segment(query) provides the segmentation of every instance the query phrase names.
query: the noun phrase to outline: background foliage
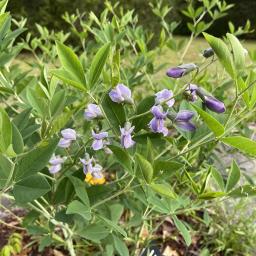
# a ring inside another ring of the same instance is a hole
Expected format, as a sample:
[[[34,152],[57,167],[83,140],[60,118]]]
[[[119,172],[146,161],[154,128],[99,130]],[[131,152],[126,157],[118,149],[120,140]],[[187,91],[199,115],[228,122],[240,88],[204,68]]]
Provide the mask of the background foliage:
[[[62,16],[65,12],[72,14],[78,9],[80,13],[93,11],[98,16],[104,8],[104,1],[100,0],[76,0],[72,1],[68,0],[10,0],[8,7],[14,17],[18,18],[22,16],[27,17],[28,21],[27,25],[30,32],[36,32],[35,23],[45,26],[49,29],[62,30],[68,30],[68,25],[63,21]],[[237,0],[228,0],[226,4],[235,4],[234,8],[231,9],[228,16],[215,22],[209,30],[209,33],[219,36],[224,35],[228,29],[228,23],[229,21],[233,22],[236,27],[243,26],[245,25],[247,19],[249,19],[254,27],[256,23],[255,8],[256,10],[256,2],[251,0],[245,0],[241,1]],[[159,31],[159,19],[155,16],[152,15],[152,11],[149,5],[149,1],[153,3],[157,1],[137,0],[120,0],[119,3],[125,10],[135,9],[138,15],[140,24],[152,30]],[[176,29],[175,33],[181,35],[189,35],[189,31],[187,28],[186,24],[188,20],[182,15],[181,11],[187,4],[189,2],[199,3],[199,0],[190,1],[182,0],[163,0],[163,3],[169,5],[173,8],[166,18],[168,22],[174,21],[181,22],[179,27]],[[256,33],[246,35],[246,38],[256,38]],[[113,5],[118,1],[110,0]]]

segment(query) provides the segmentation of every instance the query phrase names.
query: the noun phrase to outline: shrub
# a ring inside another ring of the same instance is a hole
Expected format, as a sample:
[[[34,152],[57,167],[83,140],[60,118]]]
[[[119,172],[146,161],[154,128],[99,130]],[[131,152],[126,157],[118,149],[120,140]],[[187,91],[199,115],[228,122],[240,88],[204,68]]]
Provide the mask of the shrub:
[[[70,32],[80,41],[77,47],[67,45],[68,34],[50,32],[42,26],[38,26],[41,35],[35,39],[30,33],[21,43],[15,44],[16,37],[24,31],[24,22],[12,21],[16,30],[11,29],[11,17],[5,10],[7,1],[0,1],[1,19],[0,40],[1,85],[0,90],[3,104],[0,109],[0,183],[1,193],[9,194],[15,203],[26,208],[29,212],[22,224],[39,243],[40,251],[49,246],[66,248],[71,256],[78,254],[139,255],[142,248],[153,240],[157,229],[167,218],[183,238],[183,246],[193,246],[193,218],[206,223],[208,211],[216,204],[227,199],[255,196],[255,186],[252,180],[240,178],[245,176],[236,158],[230,164],[216,165],[223,158],[219,152],[223,149],[233,156],[238,150],[248,157],[256,157],[256,142],[252,139],[254,132],[248,128],[248,123],[254,119],[256,98],[254,62],[253,55],[247,55],[243,46],[235,35],[248,30],[235,30],[222,39],[204,32],[218,19],[225,15],[231,7],[224,1],[204,1],[200,7],[189,4],[183,12],[191,21],[188,26],[191,31],[190,39],[185,43],[176,40],[173,33],[177,24],[167,22],[166,18],[170,10],[168,6],[161,4],[151,5],[154,14],[160,19],[159,36],[141,26],[135,13],[109,4],[100,15],[90,14],[87,18],[83,14],[65,15],[65,19],[71,28]],[[193,40],[202,33],[211,48],[203,52],[198,63],[183,63]],[[12,61],[23,48],[30,51],[33,56],[26,68],[18,64],[14,65]],[[167,49],[174,51],[177,57],[177,65],[167,68],[158,58],[164,56]],[[209,22],[202,20],[207,14],[210,18]],[[153,39],[158,44],[151,44]]]

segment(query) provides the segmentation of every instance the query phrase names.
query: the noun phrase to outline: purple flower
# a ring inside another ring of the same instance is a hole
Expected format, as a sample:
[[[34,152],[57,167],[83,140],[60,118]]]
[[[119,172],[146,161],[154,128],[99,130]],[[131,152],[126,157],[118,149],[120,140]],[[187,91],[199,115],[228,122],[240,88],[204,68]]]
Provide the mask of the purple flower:
[[[50,164],[49,171],[51,174],[55,174],[61,170],[61,167],[64,162],[65,162],[66,158],[66,157],[61,158],[59,155],[55,156],[56,155],[53,155],[49,162]]]
[[[131,97],[131,90],[126,86],[122,84],[118,84],[116,87],[109,92],[109,95],[112,101],[118,103],[126,103],[133,104],[133,99]]]
[[[102,172],[103,168],[101,165],[95,163],[95,161],[93,157],[91,159],[90,156],[87,154],[86,154],[84,159],[79,158],[81,159],[80,160],[83,165],[83,171],[85,175],[90,174],[95,178],[97,179],[101,179],[105,177],[103,176]]]
[[[151,110],[151,111],[154,116],[154,118],[150,121],[149,126],[151,130],[155,133],[163,133],[164,136],[167,136],[168,132],[168,129],[165,127],[164,122],[166,118],[167,114],[167,113],[164,112],[162,106],[158,105],[160,106],[153,106]]]
[[[92,173],[91,173],[93,177],[97,179],[101,179],[105,177],[103,176],[102,172],[103,168],[101,165],[97,164],[96,163],[93,167]]]
[[[73,140],[76,140],[77,135],[75,130],[68,128],[69,129],[65,129],[61,131],[62,138],[60,140],[58,144],[59,147],[64,148],[68,148],[71,144]]]
[[[178,112],[174,120],[174,123],[180,128],[186,131],[193,131],[197,128],[193,125],[195,124],[190,123],[190,121],[193,117],[194,116],[194,112],[187,110],[182,110]]]
[[[185,64],[177,66],[178,67],[171,68],[167,70],[166,75],[173,78],[179,78],[198,68],[194,63],[188,63],[190,64]]]
[[[188,100],[192,101],[193,102],[197,100],[197,96],[198,86],[194,84],[189,84],[185,91],[185,95],[187,96]]]
[[[76,131],[73,129],[67,128],[69,129],[65,129],[61,131],[62,137],[67,140],[76,140]]]
[[[92,135],[94,139],[94,140],[92,144],[92,148],[96,151],[101,149],[107,144],[109,143],[105,140],[108,136],[108,132],[102,132],[98,133],[98,134],[93,131],[92,130]]]
[[[136,142],[132,140],[131,132],[132,133],[135,127],[133,125],[131,128],[131,123],[127,122],[124,127],[125,128],[120,128],[121,134],[121,145],[125,148],[127,149],[128,148],[132,147],[135,143]]]
[[[102,112],[99,106],[95,104],[88,104],[87,109],[85,109],[84,116],[86,120],[90,121],[97,118],[102,118],[103,116]]]
[[[211,96],[204,96],[204,99],[203,100],[206,107],[212,111],[217,113],[221,113],[225,112],[225,107],[224,103],[215,98]]]
[[[71,145],[72,141],[71,140],[67,140],[63,138],[61,138],[58,144],[59,147],[63,148],[67,148]]]
[[[91,173],[93,170],[93,165],[92,165],[94,161],[94,159],[93,158],[89,158],[91,157],[87,154],[86,154],[84,159],[79,158],[81,159],[80,160],[83,165],[83,171],[86,176],[87,173]]]
[[[158,92],[155,94],[156,98],[156,104],[161,104],[165,102],[168,106],[168,107],[172,107],[174,105],[175,101],[173,98],[173,93],[172,91],[167,89],[163,89],[163,90]]]

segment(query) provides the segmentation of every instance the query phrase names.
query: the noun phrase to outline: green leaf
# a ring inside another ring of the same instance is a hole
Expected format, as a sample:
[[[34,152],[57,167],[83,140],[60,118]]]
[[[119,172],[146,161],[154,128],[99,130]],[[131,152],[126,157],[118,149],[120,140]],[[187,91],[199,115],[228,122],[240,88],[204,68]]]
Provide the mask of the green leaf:
[[[116,250],[120,256],[129,256],[129,252],[127,247],[125,243],[119,238],[115,236],[113,236],[114,241],[114,245]]]
[[[51,115],[54,116],[55,116],[62,112],[65,105],[66,97],[66,91],[62,89],[63,90],[60,90],[56,93],[54,95],[50,103]]]
[[[0,154],[0,189],[4,188],[11,179],[13,174],[14,165],[10,159],[5,156]]]
[[[150,184],[150,187],[156,192],[160,194],[169,198],[175,198],[175,195],[173,191],[170,187],[170,185],[164,184]]]
[[[119,223],[118,222],[122,215],[124,210],[124,206],[122,204],[114,203],[116,204],[112,204],[108,205],[108,210],[109,208],[111,220],[115,223]]]
[[[219,140],[226,144],[230,146],[234,147],[243,152],[250,155],[255,156],[256,156],[256,142],[249,139],[245,137],[241,136],[234,136],[230,137],[222,138]]]
[[[137,132],[142,129],[146,129],[148,125],[148,124],[153,117],[152,113],[149,113],[140,117],[134,118],[132,122],[135,127],[135,132]],[[144,98],[138,105],[136,112],[136,115],[139,115],[146,112],[150,110],[151,108],[155,103],[155,98],[154,96],[151,96]]]
[[[98,242],[102,239],[106,238],[108,236],[109,232],[102,224],[92,224],[87,226],[77,233],[80,235],[80,236],[86,239],[94,241],[94,242]]]
[[[125,231],[114,222],[100,215],[97,215],[98,218],[103,221],[106,226],[111,229],[114,230],[122,235],[122,236],[127,237],[127,235]]]
[[[92,88],[95,86],[98,80],[104,66],[106,62],[110,49],[110,43],[108,43],[106,44],[100,48],[94,57],[89,71],[89,87]]]
[[[246,185],[242,185],[244,186],[241,186],[231,191],[228,195],[235,198],[246,197],[252,196],[256,196],[256,186]]]
[[[208,127],[214,134],[217,137],[221,136],[225,131],[224,126],[221,124],[214,118],[209,114],[197,106],[193,104],[192,105],[193,107],[201,117],[204,121],[205,123]]]
[[[26,92],[27,99],[31,107],[42,117],[48,117],[50,116],[49,109],[49,105],[47,99],[43,97],[39,94],[33,89],[32,88],[28,88],[27,93]]]
[[[46,141],[42,142],[39,146],[20,157],[17,161],[17,165],[15,169],[16,173],[16,178],[20,179],[28,176],[33,175],[41,170],[47,165],[57,146],[59,140],[56,138],[49,141]]]
[[[247,84],[244,81],[242,77],[239,77],[237,80],[237,84],[240,94],[243,90],[244,92],[243,92],[242,97],[247,107],[249,108],[251,103],[250,102],[250,97],[249,92],[247,89],[245,92],[244,90],[247,88]]]
[[[128,153],[124,149],[117,146],[111,145],[108,146],[115,156],[117,161],[119,162],[122,167],[130,173],[132,173],[132,161]]]
[[[68,205],[66,213],[69,214],[77,214],[79,215],[86,220],[90,220],[91,218],[91,213],[90,208],[86,205],[82,203],[77,200],[74,200]]]
[[[1,14],[5,13],[8,2],[8,0],[3,0],[1,1],[0,2],[0,14]]]
[[[56,70],[52,70],[51,73],[58,78],[64,82],[71,85],[72,86],[83,91],[85,91],[85,86],[78,81],[73,77],[71,73],[63,69],[60,69]]]
[[[221,190],[224,191],[225,187],[224,181],[221,174],[220,174],[218,170],[217,170],[213,167],[212,166],[211,171],[212,176]]]
[[[235,160],[234,159],[232,163],[231,170],[230,169],[229,173],[226,185],[226,190],[227,192],[234,188],[235,186],[238,182],[240,178],[240,169],[237,164]]]
[[[69,177],[69,178],[73,185],[75,190],[76,194],[81,201],[87,206],[89,207],[90,206],[90,202],[88,197],[85,185],[85,182],[84,182],[79,179],[75,177]]]
[[[174,161],[161,160],[158,160],[154,161],[153,170],[154,168],[154,177],[162,176],[162,173],[160,172],[163,172],[163,174],[170,176],[176,172],[177,171],[181,169],[184,165],[181,163]]]
[[[12,125],[8,115],[7,114],[4,109],[0,107],[0,152],[5,153],[6,153],[12,142]]]
[[[136,152],[136,156],[138,163],[139,167],[144,178],[147,183],[151,183],[153,176],[153,168],[150,162],[149,162],[141,155],[137,153]]]
[[[232,49],[234,59],[234,63],[237,69],[243,69],[245,66],[245,52],[244,48],[241,44],[239,40],[233,35],[229,33],[227,33],[227,37],[230,42]]]
[[[217,192],[209,191],[211,192],[207,192],[199,195],[198,198],[201,199],[209,200],[214,199],[216,198],[225,196],[227,194],[224,192]]]
[[[12,140],[13,150],[14,150],[16,154],[21,154],[23,152],[24,144],[23,139],[18,129],[14,123],[12,121]]]
[[[46,235],[48,236],[43,236],[45,237],[41,238],[39,245],[39,249],[38,247],[39,252],[42,252],[45,248],[46,247],[50,246],[53,242],[53,240],[51,236],[50,235]]]
[[[183,222],[184,221],[179,220],[175,215],[173,216],[172,217],[172,218],[174,222],[175,225],[180,232],[184,239],[187,246],[189,246],[191,243],[192,242],[191,237],[189,231]]]
[[[113,102],[110,98],[108,94],[106,94],[103,99],[101,104],[104,112],[106,116],[108,121],[114,129],[117,134],[120,134],[120,126],[123,127],[126,121],[126,117],[124,108],[122,104],[120,104]]]
[[[46,194],[51,188],[45,177],[39,174],[35,174],[20,181],[15,184],[13,190],[14,197],[17,203],[27,203],[32,201]]]
[[[86,83],[84,73],[83,67],[79,60],[77,56],[73,51],[72,49],[59,42],[56,43],[58,55],[60,59],[60,61],[65,71],[69,71],[68,72],[73,79],[71,79],[75,81],[81,85],[81,87],[85,88]]]
[[[26,128],[26,127],[29,123],[29,119],[32,109],[33,108],[28,108],[26,109],[14,117],[13,122],[17,127],[19,130],[20,131],[21,131]]]
[[[204,36],[207,41],[213,49],[219,59],[219,60],[223,66],[232,78],[236,77],[235,76],[235,73],[234,66],[231,54],[226,44],[220,39],[210,35],[206,33],[203,33]]]

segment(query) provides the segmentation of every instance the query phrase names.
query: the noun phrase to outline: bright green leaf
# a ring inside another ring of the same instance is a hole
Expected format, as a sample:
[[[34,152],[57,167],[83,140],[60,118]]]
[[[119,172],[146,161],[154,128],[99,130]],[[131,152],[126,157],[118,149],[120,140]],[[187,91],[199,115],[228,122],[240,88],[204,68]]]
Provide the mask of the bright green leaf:
[[[183,222],[184,221],[179,220],[175,215],[173,216],[172,217],[172,218],[174,222],[175,225],[180,232],[183,237],[185,241],[187,246],[189,246],[191,243],[192,242],[191,237],[189,231]]]
[[[23,179],[15,184],[13,190],[14,197],[17,203],[27,203],[32,201],[46,194],[51,188],[46,178],[39,174],[36,174]]]
[[[119,162],[121,166],[130,173],[132,173],[132,161],[128,153],[124,149],[117,146],[111,145],[108,146],[115,156],[117,161]]]
[[[227,33],[227,37],[230,42],[232,48],[232,52],[234,57],[234,63],[237,69],[243,69],[245,66],[245,52],[244,48],[241,44],[239,40],[233,35],[229,33]]]
[[[203,33],[204,36],[207,41],[213,49],[219,59],[219,60],[223,66],[232,78],[236,77],[235,76],[235,73],[234,66],[232,58],[230,51],[225,43],[220,39],[210,35],[206,33]]]
[[[241,136],[233,136],[231,137],[221,138],[220,140],[224,143],[230,146],[234,147],[247,154],[251,155],[256,156],[256,142],[249,139],[245,137]]]
[[[106,62],[110,49],[110,43],[108,43],[106,44],[100,48],[94,57],[89,71],[89,87],[91,88],[95,86],[98,80],[104,66]]]
[[[141,155],[137,153],[136,152],[136,156],[138,163],[139,167],[144,178],[147,183],[151,183],[153,176],[153,168],[150,162],[149,162]]]
[[[78,58],[71,48],[70,48],[59,42],[56,43],[58,55],[60,59],[61,64],[65,71],[68,71],[75,81],[85,87],[86,83],[84,73],[83,67]]]
[[[86,220],[90,220],[91,218],[91,213],[90,208],[77,200],[74,200],[68,205],[66,213],[69,214],[77,214],[84,218]]]
[[[17,165],[15,169],[17,179],[18,179],[32,175],[41,170],[47,165],[58,144],[58,139],[51,139],[53,140],[43,142],[38,146],[34,149],[23,155],[17,160]]]
[[[234,159],[232,163],[231,170],[230,169],[229,173],[226,185],[226,190],[227,192],[231,190],[231,189],[235,187],[235,186],[238,182],[240,178],[240,170],[235,160]]]
[[[5,153],[8,149],[10,146],[12,142],[12,125],[8,115],[3,108],[0,107],[0,152],[1,152]]]
[[[222,124],[209,114],[197,106],[193,104],[193,107],[201,117],[204,121],[205,123],[208,127],[214,134],[217,137],[221,136],[225,131],[224,126]]]
[[[152,184],[154,183],[150,184],[150,187],[156,192],[164,196],[171,198],[175,198],[175,195],[173,191],[170,187],[170,185],[164,184]]]

